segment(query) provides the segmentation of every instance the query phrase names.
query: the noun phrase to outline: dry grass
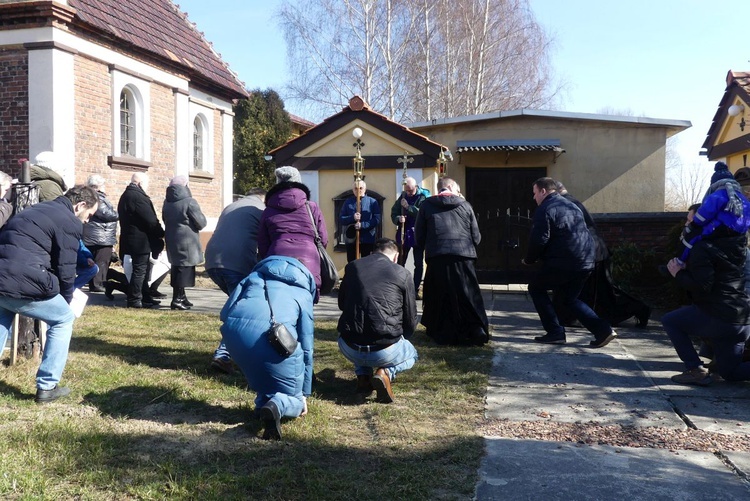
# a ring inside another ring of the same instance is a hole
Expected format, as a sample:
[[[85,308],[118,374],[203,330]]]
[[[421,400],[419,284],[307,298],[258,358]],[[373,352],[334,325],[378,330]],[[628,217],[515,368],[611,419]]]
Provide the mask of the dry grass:
[[[476,428],[482,419],[484,397],[492,355],[491,348],[452,348],[435,346],[419,331],[413,339],[421,359],[393,385],[397,400],[388,406],[355,395],[353,368],[338,352],[334,322],[316,323],[315,368],[317,378],[307,417],[283,423],[284,441],[272,443],[260,440],[260,423],[252,416],[252,398],[241,375],[216,375],[207,366],[217,341],[219,322],[216,316],[152,310],[89,307],[77,322],[63,383],[73,388],[70,398],[42,407],[33,403],[35,363],[31,361],[0,369],[0,438],[5,448],[0,464],[0,496],[6,499],[418,499],[466,499],[472,496],[484,443]]]

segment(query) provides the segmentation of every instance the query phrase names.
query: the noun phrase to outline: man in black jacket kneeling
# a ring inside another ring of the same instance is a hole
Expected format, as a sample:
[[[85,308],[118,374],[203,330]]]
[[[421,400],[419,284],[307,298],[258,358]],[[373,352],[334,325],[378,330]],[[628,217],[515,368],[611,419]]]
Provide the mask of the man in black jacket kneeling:
[[[343,311],[338,323],[339,347],[343,355],[354,364],[357,378],[357,391],[369,395],[373,390],[377,392],[376,401],[383,403],[393,402],[391,383],[397,374],[412,367],[418,358],[416,350],[408,339],[414,332],[417,322],[417,313],[413,280],[410,272],[397,264],[398,252],[396,244],[393,240],[384,238],[376,241],[372,254],[349,263],[339,289],[338,302],[339,309]]]

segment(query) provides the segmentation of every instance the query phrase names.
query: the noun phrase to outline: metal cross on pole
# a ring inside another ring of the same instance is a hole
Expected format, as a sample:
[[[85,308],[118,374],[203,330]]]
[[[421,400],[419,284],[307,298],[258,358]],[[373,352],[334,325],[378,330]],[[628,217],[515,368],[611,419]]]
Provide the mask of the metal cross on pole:
[[[356,191],[356,207],[355,211],[358,215],[361,211],[361,200],[362,194],[360,188],[361,183],[363,179],[363,175],[365,159],[361,155],[361,148],[366,145],[360,140],[364,132],[358,126],[353,130],[352,135],[356,140],[353,145],[356,149],[356,155],[353,159],[353,166]],[[355,224],[356,233],[355,242],[355,258],[359,260],[360,254],[360,237],[359,220]]]
[[[399,261],[401,261],[403,254],[403,245],[405,237],[405,216],[406,214],[403,202],[404,198],[404,193],[406,184],[406,180],[408,176],[408,164],[413,163],[414,159],[413,157],[409,157],[407,151],[405,151],[403,157],[398,158],[396,162],[403,164],[402,183],[401,206],[401,217],[399,220],[399,224],[397,238],[399,254]]]

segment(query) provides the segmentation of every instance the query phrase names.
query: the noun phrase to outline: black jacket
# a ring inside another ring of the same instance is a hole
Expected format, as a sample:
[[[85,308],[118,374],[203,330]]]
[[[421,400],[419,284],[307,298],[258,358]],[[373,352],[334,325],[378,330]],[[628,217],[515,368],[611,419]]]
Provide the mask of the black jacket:
[[[72,298],[76,269],[77,253],[82,233],[82,223],[74,214],[72,204],[67,197],[61,196],[54,200],[33,205],[12,217],[0,232],[0,296],[36,300],[48,299],[60,294],[69,302]]]
[[[118,214],[104,192],[98,191],[99,204],[96,212],[83,227],[83,238],[85,246],[114,246],[117,242],[116,238]]]
[[[437,195],[428,198],[421,204],[415,225],[416,248],[424,249],[426,260],[436,256],[450,255],[476,259],[476,248],[482,240],[472,206],[464,198],[454,195]]]
[[[539,261],[543,261],[543,268],[548,270],[581,271],[593,269],[595,252],[593,240],[586,226],[582,212],[571,202],[555,192],[551,192],[542,202],[534,213],[525,262],[531,264]]]
[[[339,309],[343,312],[338,321],[338,330],[343,340],[360,345],[390,345],[397,342],[402,335],[408,338],[413,334],[417,324],[417,313],[413,281],[409,272],[404,268],[392,262],[382,253],[376,252],[363,258],[350,262],[345,269],[345,274],[340,286],[338,298]]]
[[[152,201],[139,185],[131,183],[126,188],[118,203],[118,210],[121,230],[119,251],[121,255],[133,255],[154,253],[156,255],[163,250],[164,245],[163,241],[164,231],[157,217]]]
[[[725,322],[737,325],[750,325],[750,300],[744,290],[744,267],[746,256],[746,235],[719,238],[705,238],[694,245],[689,257],[686,268],[678,272],[675,277],[680,285],[690,291],[694,304],[708,314]]]

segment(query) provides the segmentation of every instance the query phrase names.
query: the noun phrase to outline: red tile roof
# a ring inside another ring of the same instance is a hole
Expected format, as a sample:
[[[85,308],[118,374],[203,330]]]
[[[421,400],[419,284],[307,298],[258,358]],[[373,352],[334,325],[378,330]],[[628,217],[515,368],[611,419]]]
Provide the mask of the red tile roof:
[[[217,85],[229,96],[234,98],[247,96],[244,84],[227,66],[205,38],[171,0],[69,0],[68,4],[76,10],[76,17],[82,22],[98,31],[113,35],[126,43],[184,67],[184,71],[197,81],[204,80],[209,84]]]

